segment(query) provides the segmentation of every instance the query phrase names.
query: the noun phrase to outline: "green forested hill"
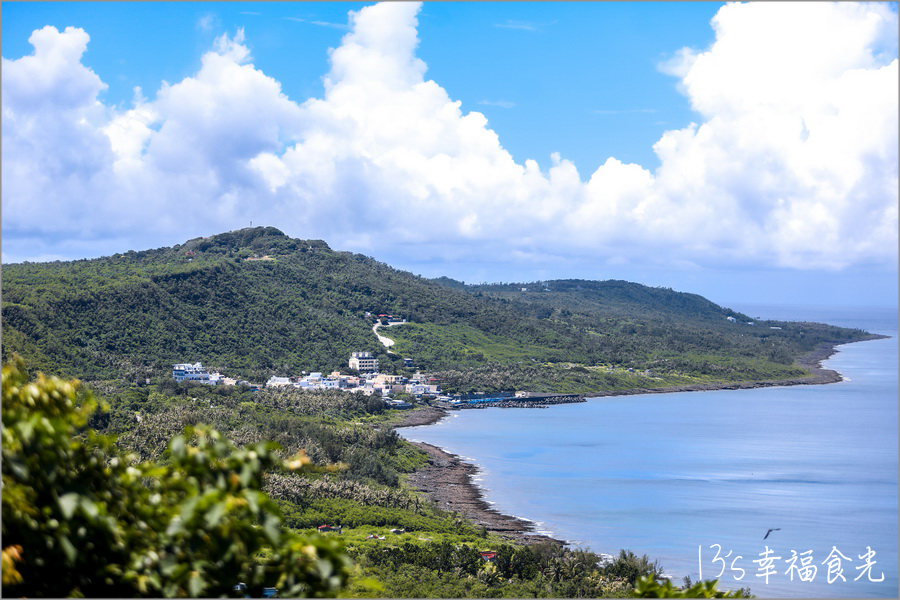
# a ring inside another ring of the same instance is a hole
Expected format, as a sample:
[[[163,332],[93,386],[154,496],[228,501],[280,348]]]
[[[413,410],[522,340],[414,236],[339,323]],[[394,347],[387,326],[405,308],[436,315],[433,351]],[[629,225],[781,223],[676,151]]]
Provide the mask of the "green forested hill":
[[[324,241],[291,239],[275,228],[258,227],[192,240],[180,245],[90,260],[3,265],[3,354],[22,353],[32,368],[85,379],[139,378],[165,375],[173,363],[199,361],[230,376],[259,380],[268,376],[345,367],[350,351],[367,350],[379,353],[387,371],[401,367],[400,356],[412,356],[422,368],[448,374],[448,382],[465,379],[469,386],[488,389],[501,385],[495,371],[503,370],[547,389],[616,387],[626,380],[615,369],[651,370],[661,384],[682,382],[677,377],[734,380],[797,376],[792,359],[822,342],[840,342],[863,338],[864,332],[807,323],[781,324],[782,330],[768,329],[773,323],[746,324],[747,318],[697,296],[620,281],[597,282],[566,280],[524,284],[468,286],[448,279],[426,280],[364,256],[330,249]],[[381,331],[396,340],[397,355],[387,355],[373,333],[366,312],[400,315],[411,323]],[[561,368],[581,375],[559,377]]]

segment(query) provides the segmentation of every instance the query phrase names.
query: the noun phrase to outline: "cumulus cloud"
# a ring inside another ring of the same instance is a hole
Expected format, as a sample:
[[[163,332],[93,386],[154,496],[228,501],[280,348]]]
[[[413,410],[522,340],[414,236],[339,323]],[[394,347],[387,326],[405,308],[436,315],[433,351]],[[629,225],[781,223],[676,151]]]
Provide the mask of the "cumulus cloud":
[[[280,83],[256,68],[243,31],[218,37],[195,75],[162,87],[149,99],[138,89],[131,109],[119,110],[102,104],[103,81],[80,63],[90,38],[84,30],[45,28],[33,34],[34,55],[3,61],[3,232],[129,236],[139,248],[155,235],[171,242],[255,223],[277,225],[292,235],[325,238],[336,246],[390,257],[390,249],[415,250],[419,259],[477,261],[485,256],[520,263],[590,260],[612,264],[643,259],[680,265],[729,263],[834,268],[863,263],[895,263],[897,239],[897,48],[890,46],[898,18],[886,4],[728,4],[712,20],[717,39],[708,50],[681,49],[661,68],[675,77],[701,119],[685,128],[667,131],[654,147],[661,164],[655,172],[611,157],[584,181],[573,162],[554,154],[545,170],[534,160],[516,163],[480,112],[467,112],[436,82],[426,77],[427,66],[418,56],[417,3],[385,3],[350,12],[348,33],[331,53],[324,96],[298,103],[284,96]]]
[[[886,4],[755,3],[726,5],[712,19],[717,41],[706,52],[681,51],[676,72],[693,107],[705,118],[703,123],[665,134],[654,147],[662,162],[654,180],[670,206],[684,204],[696,220],[698,209],[719,222],[719,234],[703,236],[715,246],[730,236],[741,253],[769,258],[776,264],[799,267],[837,267],[868,260],[891,260],[897,245],[898,60],[885,61],[880,51],[896,37],[897,17]]]
[[[109,141],[101,129],[108,119],[108,111],[97,97],[107,87],[96,74],[80,62],[90,38],[83,30],[70,27],[61,32],[54,27],[48,26],[34,32],[28,40],[34,47],[34,54],[14,61],[3,59],[2,70],[2,158],[4,231],[8,220],[13,227],[42,230],[60,226],[49,222],[62,218],[73,209],[81,198],[97,201],[99,209],[109,208],[109,203],[96,195],[95,187],[107,184],[111,173],[109,168],[113,155]]]

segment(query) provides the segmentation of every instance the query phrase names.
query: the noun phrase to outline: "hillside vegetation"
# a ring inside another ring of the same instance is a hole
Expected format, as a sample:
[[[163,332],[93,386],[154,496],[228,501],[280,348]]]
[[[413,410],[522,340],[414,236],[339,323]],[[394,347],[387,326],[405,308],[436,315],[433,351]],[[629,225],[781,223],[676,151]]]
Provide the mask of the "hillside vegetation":
[[[390,267],[366,256],[332,250],[324,241],[292,239],[272,227],[257,227],[191,240],[173,247],[126,253],[92,260],[4,265],[3,277],[3,354],[20,353],[33,368],[88,380],[134,380],[166,376],[173,363],[199,361],[230,376],[261,382],[270,376],[345,368],[351,351],[379,352],[383,371],[402,371],[402,356],[411,356],[422,369],[443,375],[452,391],[532,386],[537,391],[593,391],[626,387],[656,387],[702,381],[738,381],[800,377],[806,372],[792,365],[797,357],[821,344],[865,339],[865,332],[809,323],[747,323],[750,319],[696,295],[620,281],[561,281],[470,286],[446,279],[428,280]],[[375,339],[367,312],[403,316],[409,324],[380,331],[396,341],[392,355]]]

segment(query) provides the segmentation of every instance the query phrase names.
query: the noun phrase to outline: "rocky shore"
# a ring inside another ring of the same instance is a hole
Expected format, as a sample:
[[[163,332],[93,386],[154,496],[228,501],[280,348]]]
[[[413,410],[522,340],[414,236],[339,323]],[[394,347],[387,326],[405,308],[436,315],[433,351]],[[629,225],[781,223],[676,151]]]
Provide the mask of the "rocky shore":
[[[441,408],[430,406],[417,409],[404,413],[404,419],[399,423],[393,426],[395,428],[400,428],[429,425],[437,422],[446,416],[447,411]]]
[[[456,512],[476,525],[505,538],[530,544],[549,540],[562,546],[565,542],[535,533],[531,522],[501,513],[490,506],[483,498],[482,491],[472,482],[477,470],[474,465],[464,462],[458,457],[430,444],[418,442],[411,442],[430,455],[429,466],[418,470],[409,477],[409,483],[424,493],[442,509]]]
[[[410,475],[408,481],[414,488],[425,493],[427,497],[443,510],[454,511],[486,530],[506,538],[527,543],[547,541],[564,545],[565,542],[534,533],[534,528],[531,522],[498,512],[486,502],[480,489],[473,481],[477,469],[474,465],[462,461],[459,457],[427,443],[411,442],[429,455],[429,464]],[[436,407],[427,407],[410,413],[395,428],[433,424],[446,416],[449,411]]]
[[[430,457],[428,465],[411,474],[408,480],[412,486],[423,492],[442,509],[457,512],[474,523],[504,537],[528,543],[550,541],[561,544],[565,542],[535,533],[531,522],[501,513],[494,509],[484,500],[481,490],[473,481],[477,468],[456,456],[430,444],[419,442],[411,442],[416,446],[426,452]],[[778,386],[827,384],[842,381],[842,376],[833,370],[823,368],[820,363],[836,353],[834,345],[824,344],[802,358],[799,363],[813,373],[810,377],[781,380],[694,385],[652,389],[640,389],[592,393],[589,397],[597,397],[690,391],[743,389]],[[448,411],[442,408],[429,406],[408,413],[395,428],[429,425],[437,422],[447,415]]]

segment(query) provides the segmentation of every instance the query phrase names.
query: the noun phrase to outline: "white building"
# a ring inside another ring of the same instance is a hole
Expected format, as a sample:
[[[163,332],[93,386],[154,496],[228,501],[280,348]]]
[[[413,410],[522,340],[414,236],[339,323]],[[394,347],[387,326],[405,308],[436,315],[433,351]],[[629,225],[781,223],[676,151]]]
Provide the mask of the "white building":
[[[272,376],[266,383],[266,387],[280,387],[293,385],[289,377],[282,377]]]
[[[378,371],[378,361],[371,352],[353,352],[349,360],[349,368],[362,372],[363,371]]]
[[[405,388],[406,392],[414,396],[431,395],[437,396],[441,391],[439,385],[425,384],[418,381],[412,381],[406,385]]]
[[[186,364],[177,364],[173,365],[173,377],[176,382],[186,381],[206,384],[211,385],[215,385],[224,383],[224,378],[217,373],[210,374],[204,366],[199,362],[194,364],[184,363]]]
[[[423,384],[417,382],[415,383],[410,383],[406,384],[406,392],[412,395],[420,396],[426,393],[426,386]]]

